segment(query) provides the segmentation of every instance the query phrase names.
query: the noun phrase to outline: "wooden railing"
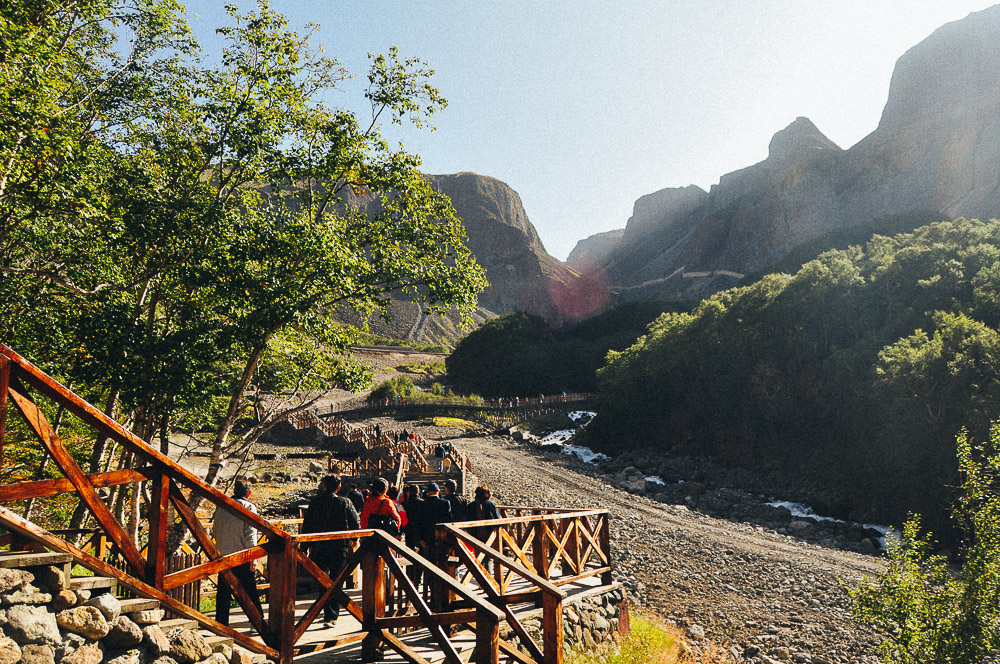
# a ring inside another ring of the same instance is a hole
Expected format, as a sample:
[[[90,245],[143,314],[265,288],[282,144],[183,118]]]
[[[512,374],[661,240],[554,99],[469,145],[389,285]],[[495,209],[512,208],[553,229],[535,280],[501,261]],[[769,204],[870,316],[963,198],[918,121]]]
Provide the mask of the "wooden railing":
[[[451,633],[454,625],[475,631],[476,662],[495,664],[501,651],[518,662],[561,663],[561,605],[565,595],[560,586],[596,575],[611,584],[607,511],[569,512],[504,507],[504,518],[494,521],[451,524],[437,528],[437,565],[379,531],[297,534],[256,515],[154,449],[5,346],[0,343],[0,451],[8,428],[5,420],[8,399],[64,477],[0,485],[0,526],[11,532],[8,541],[12,547],[42,547],[71,554],[76,562],[97,573],[113,578],[135,594],[159,600],[162,607],[283,664],[291,663],[308,628],[332,596],[362,623],[359,632],[338,638],[338,642],[361,641],[363,661],[372,661],[381,647],[393,648],[409,661],[422,661],[404,641],[406,630],[427,629],[449,663],[462,662]],[[136,460],[137,467],[95,474],[84,473],[29,392],[35,391],[116,444]],[[46,530],[16,513],[10,502],[75,493],[98,528],[91,533],[59,533]],[[216,574],[227,580],[257,636],[239,632],[205,615],[175,595]],[[263,536],[257,546],[222,556],[205,525],[196,517],[191,501],[195,496],[255,527]],[[140,510],[148,516],[148,544],[143,548],[105,503],[98,490],[116,487],[133,490],[145,503]],[[331,580],[306,554],[304,547],[316,541],[357,538],[360,544],[341,573]],[[232,574],[233,567],[267,557],[267,611],[261,613]],[[543,649],[534,645],[512,611],[511,604],[530,600],[543,606],[545,636]],[[167,533],[181,522],[195,539],[189,566],[168,565]],[[301,618],[296,620],[297,579],[300,569],[323,589]],[[403,453],[378,468],[401,478],[409,457]],[[343,582],[361,568],[360,603],[347,595]],[[499,639],[499,622],[508,620],[524,652]],[[414,585],[403,569],[416,565],[428,583],[423,589]],[[89,535],[81,546],[73,543],[80,534]],[[469,461],[459,454],[464,469]]]

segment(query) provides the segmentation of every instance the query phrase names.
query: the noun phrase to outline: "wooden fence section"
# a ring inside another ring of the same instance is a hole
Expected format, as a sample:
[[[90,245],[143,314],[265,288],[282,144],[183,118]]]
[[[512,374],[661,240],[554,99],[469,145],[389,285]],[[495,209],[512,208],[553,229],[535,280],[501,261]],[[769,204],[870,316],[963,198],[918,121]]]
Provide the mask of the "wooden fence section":
[[[162,607],[283,664],[291,663],[306,631],[332,596],[362,623],[360,631],[340,638],[338,642],[360,641],[363,661],[375,660],[379,650],[388,647],[410,662],[424,662],[406,641],[410,632],[428,633],[450,664],[463,662],[456,645],[454,631],[474,632],[476,662],[496,664],[500,657],[525,664],[560,664],[562,657],[561,605],[570,584],[592,577],[611,584],[608,513],[601,511],[578,512],[508,507],[499,521],[451,524],[438,527],[436,561],[426,559],[380,531],[295,534],[252,513],[155,450],[10,349],[0,343],[0,451],[4,442],[8,400],[64,477],[0,485],[0,526],[11,532],[10,545],[42,547],[71,554],[77,562],[138,595],[159,600]],[[93,474],[84,474],[34,399],[31,391],[52,401],[136,458],[136,468]],[[10,502],[74,493],[98,527],[89,533],[51,533],[19,515]],[[264,536],[257,547],[223,556],[190,505],[196,496],[254,526]],[[203,580],[218,574],[227,579],[256,634],[236,631],[199,612],[194,594]],[[128,488],[144,498],[143,513],[147,515],[148,542],[144,547],[115,516],[99,491],[113,487]],[[331,579],[304,552],[309,543],[337,538],[360,541],[342,573]],[[266,612],[258,611],[231,572],[235,566],[266,557],[269,577]],[[531,642],[512,607],[525,601],[540,605],[544,612],[545,645],[541,650]],[[168,555],[167,532],[179,523],[189,530],[196,543],[185,560]],[[322,591],[299,619],[296,615],[299,572],[317,582]],[[344,581],[361,569],[359,600],[347,595]],[[499,622],[508,621],[522,648],[499,639]],[[427,583],[417,587],[405,570],[415,566]],[[405,471],[407,455],[399,451],[398,477]],[[87,535],[82,544],[74,544],[80,535]],[[458,454],[464,469],[468,458]]]

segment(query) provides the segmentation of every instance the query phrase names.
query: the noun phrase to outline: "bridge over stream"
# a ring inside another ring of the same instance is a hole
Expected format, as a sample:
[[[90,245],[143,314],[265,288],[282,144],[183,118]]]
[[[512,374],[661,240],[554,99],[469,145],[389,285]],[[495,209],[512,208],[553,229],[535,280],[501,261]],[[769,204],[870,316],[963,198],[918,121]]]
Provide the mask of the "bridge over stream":
[[[596,409],[598,395],[590,393],[573,393],[563,395],[530,397],[522,399],[485,400],[481,403],[471,403],[463,399],[413,400],[398,402],[387,400],[370,400],[354,399],[332,407],[329,411],[317,412],[317,416],[324,419],[335,418],[350,421],[362,420],[382,416],[400,416],[416,419],[427,417],[455,417],[492,426],[497,429],[506,429],[520,423],[550,414]]]

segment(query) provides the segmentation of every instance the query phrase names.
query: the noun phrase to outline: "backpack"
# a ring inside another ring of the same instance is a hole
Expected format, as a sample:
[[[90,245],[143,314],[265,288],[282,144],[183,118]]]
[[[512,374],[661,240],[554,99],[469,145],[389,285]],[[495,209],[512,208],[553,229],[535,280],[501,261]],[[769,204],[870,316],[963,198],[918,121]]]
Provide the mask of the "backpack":
[[[379,529],[398,539],[400,532],[398,523],[391,514],[382,514],[385,503],[389,501],[389,498],[383,498],[375,512],[368,517],[368,527],[372,529]]]

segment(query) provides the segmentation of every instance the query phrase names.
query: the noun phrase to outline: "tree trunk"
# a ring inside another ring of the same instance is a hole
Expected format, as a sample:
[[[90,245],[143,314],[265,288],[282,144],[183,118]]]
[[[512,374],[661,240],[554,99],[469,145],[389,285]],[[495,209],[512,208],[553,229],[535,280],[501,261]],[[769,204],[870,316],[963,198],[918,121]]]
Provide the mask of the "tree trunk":
[[[239,415],[244,396],[261,358],[266,348],[266,339],[258,348],[254,349],[246,363],[240,380],[232,393],[226,415],[215,436],[213,442],[208,470],[204,481],[212,487],[218,480],[222,469],[228,438]],[[201,497],[192,497],[192,507],[196,511],[201,501]]]

